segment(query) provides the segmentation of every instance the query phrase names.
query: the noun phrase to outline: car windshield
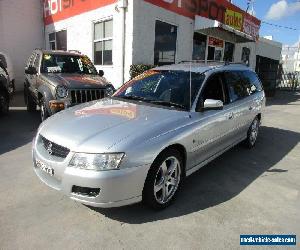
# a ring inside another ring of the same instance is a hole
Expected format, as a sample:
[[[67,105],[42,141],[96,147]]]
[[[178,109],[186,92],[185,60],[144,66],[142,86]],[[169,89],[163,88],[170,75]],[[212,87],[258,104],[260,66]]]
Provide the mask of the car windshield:
[[[43,55],[41,71],[43,73],[71,73],[88,74],[92,74],[96,75],[97,71],[93,64],[87,56],[73,55],[50,54],[49,54],[45,54]]]
[[[136,100],[153,103],[154,104],[178,108],[189,110],[191,105],[194,101],[201,85],[204,79],[204,75],[200,73],[181,71],[168,71],[150,70],[124,84],[113,96],[116,97],[126,99]],[[192,97],[190,99],[190,92]],[[191,92],[190,90],[190,84],[191,86]]]

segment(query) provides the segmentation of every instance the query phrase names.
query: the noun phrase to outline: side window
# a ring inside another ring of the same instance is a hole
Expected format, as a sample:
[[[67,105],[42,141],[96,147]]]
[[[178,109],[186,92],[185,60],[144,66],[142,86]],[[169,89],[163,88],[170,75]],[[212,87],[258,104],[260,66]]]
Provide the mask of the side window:
[[[34,52],[29,58],[26,66],[29,67],[29,66],[33,66],[33,63],[36,55]]]
[[[226,90],[224,86],[223,79],[223,73],[217,73],[213,75],[209,77],[209,78],[206,82],[203,90],[201,95],[201,99],[204,101],[207,99],[212,99],[219,100],[223,101],[224,104],[228,103],[227,91]]]
[[[255,73],[251,71],[246,71],[242,72],[243,77],[245,78],[248,84],[247,88],[248,92],[250,95],[260,91],[262,91],[262,86],[260,81]]]
[[[245,84],[238,73],[239,72],[235,72],[229,71],[231,72],[225,72],[224,76],[225,78],[227,88],[228,90],[230,103],[241,99],[249,95],[248,91],[247,93],[247,88]]]
[[[40,54],[36,54],[38,55],[36,57],[33,65],[35,69],[36,67],[37,71],[39,68],[40,56],[41,58]]]
[[[0,54],[0,60],[5,68],[7,68],[7,63],[4,55],[2,54]]]

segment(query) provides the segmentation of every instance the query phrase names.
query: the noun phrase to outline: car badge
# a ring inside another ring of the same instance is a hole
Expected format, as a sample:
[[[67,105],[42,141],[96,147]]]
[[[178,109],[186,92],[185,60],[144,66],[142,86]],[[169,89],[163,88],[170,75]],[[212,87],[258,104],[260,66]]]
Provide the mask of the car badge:
[[[47,147],[47,150],[50,155],[52,155],[53,154],[52,147],[53,146],[51,142],[50,141]]]

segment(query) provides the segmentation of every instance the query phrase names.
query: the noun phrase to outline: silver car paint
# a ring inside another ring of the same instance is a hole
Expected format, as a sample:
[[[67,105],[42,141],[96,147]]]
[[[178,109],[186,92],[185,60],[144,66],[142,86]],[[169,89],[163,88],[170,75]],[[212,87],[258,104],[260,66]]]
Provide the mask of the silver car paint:
[[[202,112],[195,112],[196,99],[190,112],[131,102],[108,98],[76,106],[52,116],[40,126],[38,133],[50,140],[71,150],[68,156],[61,162],[48,158],[46,153],[40,151],[38,135],[34,141],[33,152],[34,165],[37,158],[52,167],[55,173],[53,178],[34,166],[35,171],[42,181],[48,185],[61,191],[72,198],[86,204],[103,207],[120,206],[140,201],[145,180],[150,166],[159,153],[170,145],[178,144],[184,146],[186,153],[186,174],[189,175],[225,151],[246,138],[248,128],[257,114],[262,112],[265,102],[264,92],[263,91],[224,106],[223,110],[214,110]],[[122,152],[126,154],[120,165],[120,170],[103,171],[99,172],[68,167],[69,162],[75,152],[96,153]],[[95,197],[78,196],[71,192],[72,185],[91,187],[101,188],[100,196]],[[206,71],[206,78],[210,76],[211,71]],[[223,70],[216,68],[213,72]]]

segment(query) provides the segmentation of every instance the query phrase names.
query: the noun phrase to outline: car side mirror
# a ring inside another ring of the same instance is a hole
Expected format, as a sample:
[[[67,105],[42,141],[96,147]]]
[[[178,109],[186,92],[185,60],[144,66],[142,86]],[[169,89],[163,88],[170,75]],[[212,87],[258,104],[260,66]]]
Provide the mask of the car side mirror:
[[[98,74],[99,74],[100,77],[103,77],[104,75],[104,71],[103,70],[99,70]]]
[[[203,106],[203,110],[219,110],[223,109],[223,102],[220,100],[210,99],[206,99],[204,102]]]
[[[37,74],[37,72],[36,68],[35,68],[31,66],[29,66],[29,67],[25,69],[25,74],[33,75]]]

